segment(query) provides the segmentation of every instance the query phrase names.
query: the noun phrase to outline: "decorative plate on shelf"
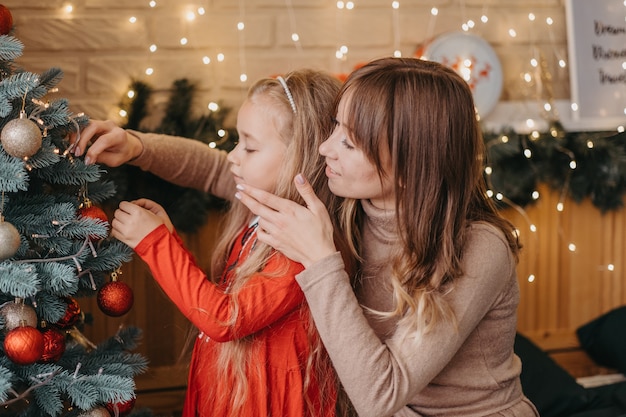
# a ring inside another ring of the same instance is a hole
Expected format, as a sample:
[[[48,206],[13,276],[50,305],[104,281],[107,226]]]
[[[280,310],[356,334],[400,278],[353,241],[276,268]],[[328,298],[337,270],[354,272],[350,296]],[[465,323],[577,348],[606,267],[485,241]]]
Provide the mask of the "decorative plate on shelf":
[[[475,105],[480,116],[484,117],[493,110],[499,99],[502,91],[503,81],[502,68],[499,60],[494,50],[485,40],[478,36],[462,32],[449,32],[436,37],[419,48],[414,55],[418,57],[441,63],[456,70],[469,84],[474,96]]]

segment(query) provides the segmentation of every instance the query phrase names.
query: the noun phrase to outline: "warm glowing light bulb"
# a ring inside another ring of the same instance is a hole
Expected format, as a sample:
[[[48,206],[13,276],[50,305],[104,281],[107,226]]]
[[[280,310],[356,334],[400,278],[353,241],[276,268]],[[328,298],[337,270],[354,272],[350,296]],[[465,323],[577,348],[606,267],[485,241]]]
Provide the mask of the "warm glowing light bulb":
[[[531,197],[535,200],[538,200],[540,196],[540,193],[536,190],[531,193]]]
[[[438,15],[438,9],[436,7],[432,7],[430,13],[431,11],[431,15],[436,16]]]
[[[481,22],[483,23],[487,23],[488,21],[489,20],[487,15],[482,15],[481,18]]]
[[[570,243],[568,246],[568,250],[572,252],[575,252],[576,250],[576,245],[574,243]]]
[[[517,36],[517,35],[516,31],[512,28],[508,30],[508,32],[509,36],[513,38]]]
[[[154,69],[150,67],[148,68],[146,68],[145,73],[147,75],[152,75],[154,73]]]
[[[247,74],[240,74],[240,78],[239,76],[241,82],[246,82],[247,80]]]
[[[211,60],[210,57],[206,56],[205,55],[202,59],[203,62],[206,66],[206,64],[210,64]]]
[[[399,1],[393,1],[392,4],[392,8],[395,9],[399,9]]]
[[[291,37],[292,41],[297,42],[299,41],[299,35],[296,33],[292,33]]]
[[[240,31],[244,30],[245,26],[244,22],[238,22],[237,25],[237,29]]]
[[[137,22],[137,18],[135,16],[131,16],[129,19],[130,24],[131,23],[135,23]]]
[[[71,4],[66,4],[64,7],[64,9],[65,13],[69,14],[73,12],[73,5]]]
[[[151,44],[149,48],[150,52],[156,52],[157,48],[157,45],[155,44]]]
[[[130,89],[127,93],[127,97],[132,99],[135,95],[135,91],[131,90]]]
[[[127,116],[127,112],[123,109],[120,109],[118,113],[121,117],[125,117]]]
[[[223,53],[219,53],[218,52],[217,57],[218,62],[223,62],[225,59],[225,57]]]
[[[528,279],[527,279],[529,283],[531,283],[535,281],[535,276],[534,274],[530,274],[528,277]]]
[[[192,11],[190,11],[186,13],[186,20],[190,22],[195,20],[196,16],[194,12]]]
[[[564,208],[564,206],[562,202],[558,202],[556,208],[557,211],[559,212],[563,212]]]
[[[186,37],[182,37],[180,40],[180,44],[182,45],[186,45],[188,43],[188,39]]]
[[[532,13],[529,13],[528,18],[530,21],[534,21],[536,17],[534,14],[535,13],[530,12]]]
[[[153,8],[156,7],[157,4],[156,1],[153,0],[149,2],[149,7]]]
[[[207,106],[209,110],[210,110],[214,112],[220,109],[218,104],[214,102],[209,102]]]
[[[343,9],[345,6],[344,2],[342,1],[337,1],[336,6],[339,9]]]

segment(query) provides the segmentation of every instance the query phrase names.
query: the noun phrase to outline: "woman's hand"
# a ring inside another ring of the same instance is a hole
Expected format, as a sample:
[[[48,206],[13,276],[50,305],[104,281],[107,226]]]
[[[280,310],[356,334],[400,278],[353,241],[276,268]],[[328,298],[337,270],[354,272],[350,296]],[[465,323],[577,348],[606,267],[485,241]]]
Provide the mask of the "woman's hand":
[[[156,203],[150,200],[145,199],[141,199],[133,202],[124,201],[120,203],[119,208],[115,211],[113,220],[111,224],[112,228],[111,236],[121,241],[134,249],[148,234],[164,223],[170,232],[174,230],[172,224],[164,209]]]
[[[86,155],[84,161],[87,165],[96,163],[100,163],[112,167],[117,167],[140,155],[143,149],[141,141],[136,137],[128,133],[111,121],[107,121],[91,120],[88,126],[83,129],[80,133],[72,133],[69,138],[72,151],[76,156]]]
[[[295,180],[296,187],[306,203],[306,207],[300,205],[295,202],[278,197],[272,194],[248,185],[237,185],[238,191],[235,196],[255,214],[260,216],[259,227],[257,234],[259,240],[271,246],[289,258],[302,264],[306,268],[317,261],[336,252],[333,236],[333,227],[328,213],[325,206],[317,197],[310,184],[299,174]]]

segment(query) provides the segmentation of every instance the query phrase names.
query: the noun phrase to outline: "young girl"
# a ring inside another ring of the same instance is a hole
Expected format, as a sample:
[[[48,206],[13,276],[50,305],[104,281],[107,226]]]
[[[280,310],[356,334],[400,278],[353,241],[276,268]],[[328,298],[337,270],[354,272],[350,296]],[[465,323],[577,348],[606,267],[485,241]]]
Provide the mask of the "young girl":
[[[360,416],[538,416],[536,409],[523,394],[520,381],[521,363],[513,351],[519,291],[515,268],[519,248],[513,226],[500,217],[487,196],[483,176],[483,142],[470,88],[456,72],[438,63],[409,58],[382,58],[355,70],[343,85],[336,109],[336,130],[319,148],[326,161],[326,173],[331,192],[346,199],[338,216],[357,256],[361,259],[356,277],[352,281],[333,242],[331,215],[302,175],[295,178],[306,205],[298,205],[247,184],[238,184],[238,197],[255,213],[260,216],[258,238],[307,268],[296,277],[304,293],[321,336],[345,390]]]
[[[295,281],[295,276],[302,268],[257,239],[258,223],[251,212],[236,200],[232,202],[223,231],[212,258],[211,276],[207,278],[183,245],[162,207],[151,201],[143,199],[133,202],[121,202],[112,222],[112,235],[132,247],[149,266],[155,279],[183,313],[200,331],[194,347],[183,416],[250,416],[259,417],[334,416],[338,389],[336,377],[312,321],[301,290]],[[291,180],[297,172],[307,172],[320,193],[324,194],[323,162],[317,151],[319,144],[332,131],[331,108],[339,87],[339,80],[319,72],[301,69],[283,77],[259,80],[251,89],[237,116],[238,144],[228,155],[193,140],[124,131],[107,122],[95,122],[82,133],[82,138],[100,137],[87,152],[88,159],[115,165],[133,159],[132,163],[180,185],[192,186],[232,200],[235,184],[250,185],[303,203]],[[82,153],[79,143],[76,154]],[[332,208],[332,199],[325,200]]]

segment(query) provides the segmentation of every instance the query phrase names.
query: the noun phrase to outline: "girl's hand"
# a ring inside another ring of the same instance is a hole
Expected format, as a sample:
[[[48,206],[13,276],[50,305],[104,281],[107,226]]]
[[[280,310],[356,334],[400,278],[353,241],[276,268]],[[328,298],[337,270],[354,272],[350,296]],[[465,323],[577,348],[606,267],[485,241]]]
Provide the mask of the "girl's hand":
[[[74,133],[70,134],[69,138],[72,152],[77,156],[85,155],[84,161],[86,165],[97,163],[101,163],[111,167],[117,167],[140,155],[143,149],[143,145],[139,139],[133,135],[129,134],[123,129],[119,127],[112,121],[107,121],[91,120],[88,126],[83,129],[80,134]]]
[[[134,249],[148,234],[161,225],[166,223],[161,217],[150,210],[132,202],[124,201],[120,203],[119,208],[115,211],[113,220],[111,224],[112,228],[111,236],[121,241]]]
[[[238,191],[235,196],[255,214],[260,216],[259,227],[257,234],[259,240],[271,246],[289,258],[302,264],[306,268],[317,261],[336,252],[333,236],[333,227],[328,213],[325,206],[317,197],[309,183],[299,173],[295,180],[296,187],[306,203],[306,208],[292,201],[278,197],[272,194],[248,185],[237,185]]]
[[[167,213],[163,207],[157,203],[153,201],[148,199],[143,198],[131,202],[148,210],[158,216],[166,226],[171,234],[174,230],[174,227]]]

